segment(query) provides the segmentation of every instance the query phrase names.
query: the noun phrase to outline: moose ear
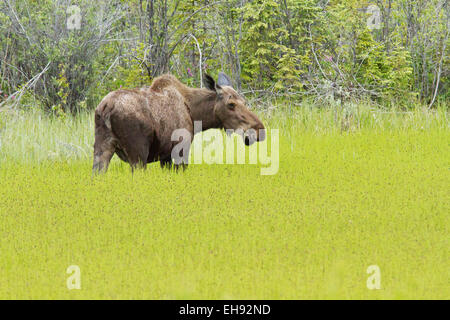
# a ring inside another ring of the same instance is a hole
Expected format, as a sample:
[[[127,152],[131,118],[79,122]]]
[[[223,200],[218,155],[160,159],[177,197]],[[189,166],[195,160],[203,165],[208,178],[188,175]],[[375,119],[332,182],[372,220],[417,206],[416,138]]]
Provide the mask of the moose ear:
[[[205,87],[206,88],[213,91],[216,91],[216,84],[214,80],[210,75],[206,74],[203,80],[203,83]]]
[[[221,72],[219,72],[217,84],[220,86],[232,86],[231,79],[225,73]]]

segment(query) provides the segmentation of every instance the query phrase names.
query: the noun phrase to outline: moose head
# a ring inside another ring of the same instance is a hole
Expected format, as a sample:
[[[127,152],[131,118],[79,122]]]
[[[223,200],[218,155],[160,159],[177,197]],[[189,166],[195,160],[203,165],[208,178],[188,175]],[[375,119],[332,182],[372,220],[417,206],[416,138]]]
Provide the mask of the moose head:
[[[255,114],[248,109],[245,99],[232,87],[230,78],[224,73],[220,72],[218,76],[218,80],[216,83],[211,76],[205,74],[204,84],[207,89],[216,92],[216,98],[214,108],[214,113],[217,119],[221,122],[222,126],[225,130],[231,129],[235,132],[241,132],[244,142],[248,146],[257,141],[263,141],[265,138],[265,128],[263,124]]]

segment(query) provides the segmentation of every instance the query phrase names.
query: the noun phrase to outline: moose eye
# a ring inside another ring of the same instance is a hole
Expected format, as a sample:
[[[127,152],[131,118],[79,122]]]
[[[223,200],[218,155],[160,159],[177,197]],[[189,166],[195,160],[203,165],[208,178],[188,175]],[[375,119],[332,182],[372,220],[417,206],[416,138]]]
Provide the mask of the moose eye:
[[[230,109],[234,109],[235,108],[235,104],[233,103],[229,103],[228,106]]]

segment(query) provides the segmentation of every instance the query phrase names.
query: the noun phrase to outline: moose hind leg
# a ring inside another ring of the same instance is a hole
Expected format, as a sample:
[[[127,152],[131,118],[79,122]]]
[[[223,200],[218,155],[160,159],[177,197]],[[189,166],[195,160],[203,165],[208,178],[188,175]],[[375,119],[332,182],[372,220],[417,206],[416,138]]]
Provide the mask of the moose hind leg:
[[[107,171],[110,161],[115,151],[115,143],[113,138],[109,137],[107,139],[103,139],[97,136],[94,146],[94,154],[93,169],[93,174]]]

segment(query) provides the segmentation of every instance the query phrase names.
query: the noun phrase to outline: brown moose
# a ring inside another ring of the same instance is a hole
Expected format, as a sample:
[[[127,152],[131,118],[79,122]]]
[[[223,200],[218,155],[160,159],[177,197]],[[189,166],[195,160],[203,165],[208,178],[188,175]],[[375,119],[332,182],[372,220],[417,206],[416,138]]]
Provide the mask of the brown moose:
[[[93,173],[106,171],[112,156],[116,153],[120,159],[130,164],[133,169],[137,167],[145,168],[147,163],[160,161],[162,166],[172,167],[173,161],[171,154],[173,148],[178,142],[171,139],[173,131],[177,129],[185,129],[190,133],[191,143],[194,135],[194,121],[202,121],[202,130],[213,128],[230,129],[236,130],[240,129],[244,132],[252,131],[252,136],[243,134],[244,144],[249,145],[255,141],[261,141],[265,139],[265,131],[262,123],[255,114],[248,110],[244,100],[231,86],[230,79],[224,73],[220,73],[217,84],[209,75],[205,75],[204,84],[206,88],[202,89],[188,87],[171,75],[163,75],[155,79],[150,87],[130,90],[116,90],[105,96],[98,106],[95,112],[95,133]]]

